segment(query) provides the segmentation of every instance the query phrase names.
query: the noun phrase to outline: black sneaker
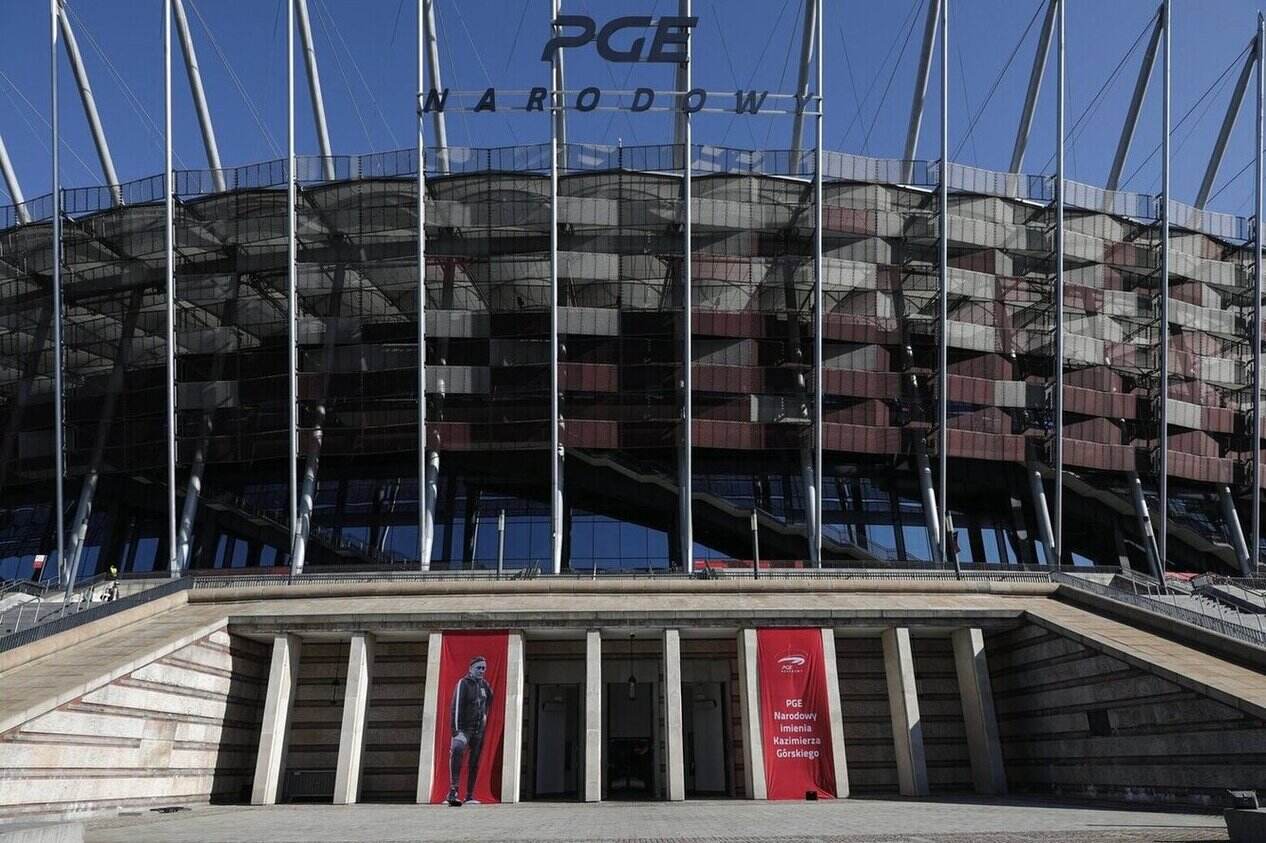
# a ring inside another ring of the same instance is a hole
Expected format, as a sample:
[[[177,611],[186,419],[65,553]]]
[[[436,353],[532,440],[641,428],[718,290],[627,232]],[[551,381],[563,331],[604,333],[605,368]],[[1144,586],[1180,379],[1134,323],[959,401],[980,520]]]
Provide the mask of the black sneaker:
[[[449,806],[456,807],[460,807],[463,803],[458,797],[456,789],[455,788],[450,790],[446,797],[446,802]]]

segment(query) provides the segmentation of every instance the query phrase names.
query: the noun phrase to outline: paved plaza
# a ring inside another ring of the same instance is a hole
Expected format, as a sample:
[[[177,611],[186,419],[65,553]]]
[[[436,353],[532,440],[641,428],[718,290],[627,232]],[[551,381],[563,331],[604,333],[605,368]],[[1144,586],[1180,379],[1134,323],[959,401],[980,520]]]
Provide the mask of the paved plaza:
[[[1228,839],[1221,816],[1104,808],[1021,801],[851,799],[810,803],[730,801],[691,801],[683,803],[607,803],[587,804],[535,803],[499,806],[446,807],[401,805],[226,807],[197,807],[171,814],[147,812],[90,822],[85,839],[91,843],[215,843],[219,841],[264,841],[268,843],[306,843],[314,841],[588,841],[738,843],[773,840],[794,843],[890,841],[1025,841],[1029,843],[1128,841],[1132,843],[1179,843]]]

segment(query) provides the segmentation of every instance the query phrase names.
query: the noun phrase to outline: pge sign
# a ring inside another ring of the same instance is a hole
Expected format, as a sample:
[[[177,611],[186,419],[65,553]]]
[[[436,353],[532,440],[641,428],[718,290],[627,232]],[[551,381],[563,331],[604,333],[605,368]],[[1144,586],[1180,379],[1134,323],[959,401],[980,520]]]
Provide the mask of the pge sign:
[[[553,22],[560,32],[546,43],[540,60],[551,63],[556,51],[562,48],[580,47],[596,40],[599,55],[607,61],[618,63],[684,63],[688,60],[686,48],[690,31],[698,22],[698,16],[666,16],[656,20],[649,16],[627,16],[613,19],[598,29],[594,18],[583,15],[559,15]],[[647,38],[643,35],[633,38],[626,48],[621,49],[613,44],[613,38],[624,29],[647,30],[654,26],[654,34],[649,51],[644,53]],[[578,30],[569,34],[563,33],[564,29]]]

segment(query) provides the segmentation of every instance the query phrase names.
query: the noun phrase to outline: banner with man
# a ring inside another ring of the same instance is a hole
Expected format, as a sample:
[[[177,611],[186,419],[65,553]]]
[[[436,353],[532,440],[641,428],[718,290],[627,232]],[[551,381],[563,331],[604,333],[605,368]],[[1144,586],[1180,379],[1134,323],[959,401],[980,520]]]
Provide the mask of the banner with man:
[[[821,630],[816,628],[765,628],[757,630],[757,663],[764,766],[768,799],[831,798],[837,794],[831,731],[830,706]]]
[[[504,632],[444,632],[440,658],[438,709],[436,715],[434,771],[430,801],[457,806],[464,804],[497,803],[500,796],[506,690],[508,634]]]

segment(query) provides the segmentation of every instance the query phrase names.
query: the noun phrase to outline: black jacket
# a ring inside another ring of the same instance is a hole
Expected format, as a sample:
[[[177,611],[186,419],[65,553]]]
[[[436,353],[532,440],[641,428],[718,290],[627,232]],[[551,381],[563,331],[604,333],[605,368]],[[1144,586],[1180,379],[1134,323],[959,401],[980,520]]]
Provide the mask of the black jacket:
[[[475,732],[482,731],[494,697],[493,690],[487,681],[466,675],[455,685],[449,713],[454,732]]]

